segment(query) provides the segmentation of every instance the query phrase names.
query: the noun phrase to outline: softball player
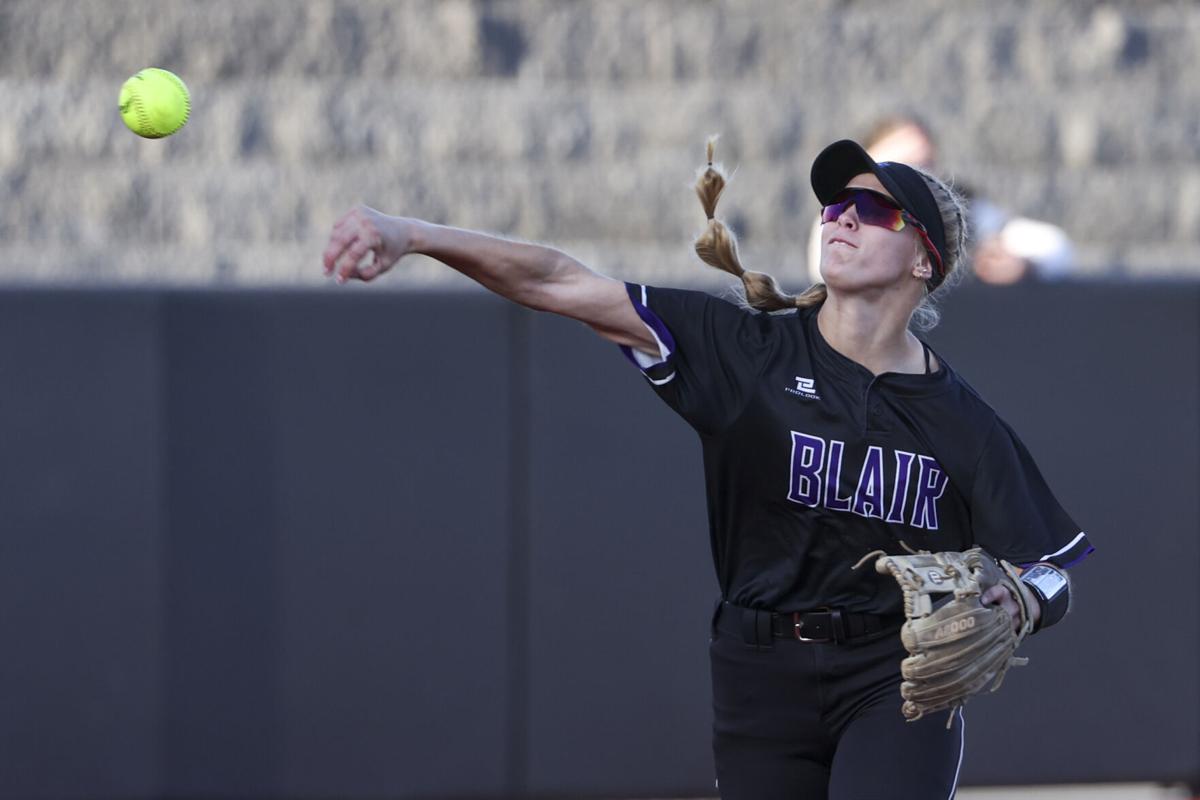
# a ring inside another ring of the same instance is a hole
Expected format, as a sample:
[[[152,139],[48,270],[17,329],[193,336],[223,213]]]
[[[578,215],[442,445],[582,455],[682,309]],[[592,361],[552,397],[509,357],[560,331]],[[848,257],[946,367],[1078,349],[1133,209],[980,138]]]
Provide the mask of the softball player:
[[[715,756],[720,793],[726,800],[790,798],[948,798],[954,795],[963,752],[963,715],[905,722],[899,711],[901,597],[894,580],[851,566],[870,551],[904,552],[902,544],[935,552],[981,546],[991,554],[1031,568],[1022,575],[1038,596],[1040,629],[1063,618],[1070,598],[1064,568],[1092,551],[1086,536],[1059,505],[1017,435],[910,327],[936,322],[930,301],[956,272],[965,236],[962,204],[943,183],[901,163],[875,163],[856,142],[840,141],[825,149],[812,164],[812,185],[822,206],[822,283],[795,298],[781,293],[771,277],[742,269],[731,233],[713,216],[724,178],[710,163],[697,188],[710,222],[696,249],[703,259],[742,278],[750,310],[700,292],[623,284],[598,274],[558,250],[356,208],[337,222],[324,255],[325,271],[340,280],[372,280],[409,252],[431,255],[514,302],[578,319],[621,347],[664,401],[696,430],[702,443],[711,544],[722,597],[712,617],[711,655]],[[983,597],[1017,617],[1017,604],[1001,586]]]

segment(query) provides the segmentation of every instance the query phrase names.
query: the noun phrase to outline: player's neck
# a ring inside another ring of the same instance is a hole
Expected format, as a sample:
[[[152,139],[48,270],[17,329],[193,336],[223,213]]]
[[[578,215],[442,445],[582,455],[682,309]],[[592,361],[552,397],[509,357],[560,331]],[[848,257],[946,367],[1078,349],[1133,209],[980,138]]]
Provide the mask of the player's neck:
[[[860,364],[876,375],[886,372],[924,373],[923,348],[907,327],[911,312],[905,305],[879,302],[852,296],[848,297],[830,294],[818,312],[817,321],[821,335],[829,345],[843,355]]]

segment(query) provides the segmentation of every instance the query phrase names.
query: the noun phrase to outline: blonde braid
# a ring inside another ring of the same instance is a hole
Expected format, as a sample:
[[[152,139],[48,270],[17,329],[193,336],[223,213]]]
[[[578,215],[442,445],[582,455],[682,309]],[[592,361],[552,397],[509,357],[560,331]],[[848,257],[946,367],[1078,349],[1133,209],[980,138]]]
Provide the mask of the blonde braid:
[[[757,309],[771,311],[811,305],[824,300],[824,284],[817,284],[799,297],[784,293],[773,277],[765,273],[749,271],[742,266],[738,253],[736,238],[723,222],[715,217],[717,203],[728,182],[722,167],[713,163],[714,150],[717,137],[713,136],[707,141],[707,166],[699,175],[695,187],[708,221],[705,231],[695,241],[694,247],[697,254],[706,264],[729,273],[742,280],[748,305]],[[818,286],[820,291],[820,299],[814,299]]]

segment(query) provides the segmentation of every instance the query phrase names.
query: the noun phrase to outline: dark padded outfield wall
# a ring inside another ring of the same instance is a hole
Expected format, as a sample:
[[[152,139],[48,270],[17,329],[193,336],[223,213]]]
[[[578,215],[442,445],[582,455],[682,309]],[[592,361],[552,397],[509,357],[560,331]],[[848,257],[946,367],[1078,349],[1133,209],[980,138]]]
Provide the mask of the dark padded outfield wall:
[[[168,328],[171,483],[168,790],[175,795],[407,797],[494,795],[506,792],[508,703],[508,553],[510,472],[508,308],[498,303],[438,297],[201,294],[171,297]]]
[[[166,662],[168,712],[166,730],[167,793],[199,797],[235,792],[249,796],[269,790],[278,769],[276,754],[279,735],[277,682],[279,597],[275,554],[273,405],[275,397],[271,320],[260,302],[232,295],[217,303],[205,295],[170,300],[165,333],[168,436],[166,582],[168,616]]]
[[[106,796],[150,797],[160,793],[162,774],[164,587],[164,478],[160,298],[152,294],[0,292],[0,688],[0,797],[25,799]]]
[[[484,295],[395,293],[357,288],[335,292],[0,292],[0,501],[5,520],[0,539],[0,681],[0,797],[337,797],[704,796],[712,785],[706,625],[715,590],[707,538],[699,443],[616,350],[577,323],[525,311]],[[1029,642],[1030,667],[1011,671],[1001,692],[968,705],[966,783],[1168,780],[1200,778],[1200,600],[1194,575],[1200,564],[1200,286],[1065,285],[957,291],[932,343],[1019,431],[1064,503],[1101,549],[1076,570],[1078,608],[1061,628]],[[1144,643],[1157,642],[1165,656],[1146,663]]]
[[[664,404],[620,351],[577,322],[538,314],[530,338],[530,607],[529,611],[530,703],[529,788],[538,795],[660,796],[687,791],[693,796],[712,793],[708,667],[708,623],[718,588],[711,565],[699,443],[689,427]]]
[[[517,613],[509,597],[512,473],[510,309],[504,304],[444,296],[400,304],[388,297],[345,297],[331,306],[327,297],[292,297],[273,312],[281,335],[276,353],[277,518],[282,535],[278,543],[279,596],[288,616],[280,620],[281,771],[276,789],[282,796],[421,797],[505,793],[508,782],[512,616]]]

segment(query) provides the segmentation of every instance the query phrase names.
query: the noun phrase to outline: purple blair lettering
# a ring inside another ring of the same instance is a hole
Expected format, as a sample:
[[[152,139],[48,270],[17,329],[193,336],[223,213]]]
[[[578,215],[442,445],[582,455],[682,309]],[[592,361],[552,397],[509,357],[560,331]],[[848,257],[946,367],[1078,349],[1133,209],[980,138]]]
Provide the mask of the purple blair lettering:
[[[811,507],[819,505],[821,493],[821,483],[820,470],[823,463],[826,443],[822,438],[792,431],[792,452],[788,499]]]
[[[858,485],[855,492],[853,511],[860,516],[878,518],[883,519],[883,482],[882,449],[878,446],[870,446],[860,475]]]
[[[837,440],[830,440],[828,449],[829,455],[825,476],[825,506],[831,510],[848,511],[851,507],[851,498],[838,498],[838,492],[844,443]]]
[[[911,524],[915,527],[938,530],[937,501],[942,495],[948,483],[948,478],[934,459],[923,455],[918,456],[919,470],[916,496]]]
[[[906,503],[911,463],[915,457],[914,453],[896,450],[895,454],[896,462],[896,476],[893,488],[892,498],[886,521],[892,523],[905,523],[905,518],[904,514]]]

